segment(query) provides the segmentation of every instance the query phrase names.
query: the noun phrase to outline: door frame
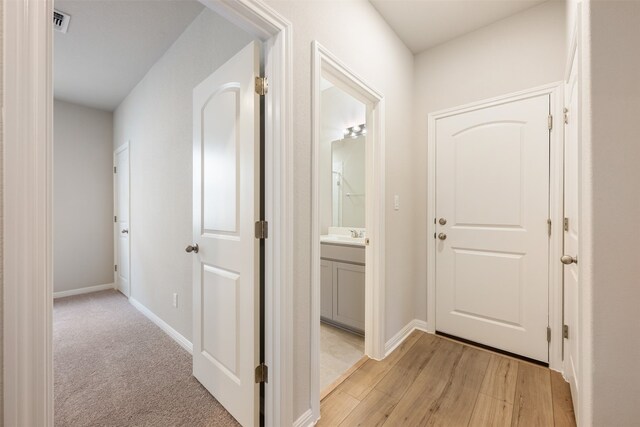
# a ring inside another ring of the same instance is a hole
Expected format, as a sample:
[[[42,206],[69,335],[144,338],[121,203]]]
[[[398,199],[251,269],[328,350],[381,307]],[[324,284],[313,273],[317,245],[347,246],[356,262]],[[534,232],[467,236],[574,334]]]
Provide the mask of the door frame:
[[[384,327],[385,323],[385,132],[384,122],[385,100],[383,95],[372,87],[317,41],[312,41],[312,93],[311,97],[312,147],[312,210],[311,233],[311,332],[310,336],[311,344],[311,407],[314,420],[320,418],[320,364],[319,360],[320,344],[320,313],[321,309],[320,286],[320,190],[320,129],[321,99],[320,81],[323,74],[328,74],[339,87],[366,105],[367,143],[371,141],[366,160],[366,188],[370,189],[365,201],[365,223],[370,244],[366,247],[365,268],[365,354],[378,361],[385,357]]]
[[[130,230],[131,218],[130,214],[131,210],[131,185],[130,181],[131,175],[131,157],[129,149],[130,147],[130,141],[127,141],[113,151],[113,165],[114,169],[113,178],[113,196],[114,216],[115,214],[115,207],[117,206],[119,194],[118,195],[117,176],[117,172],[115,172],[117,154],[127,149],[129,172],[128,176],[129,192],[129,228]],[[118,229],[116,220],[114,222],[114,265],[118,266],[119,254],[119,249],[118,240],[119,235],[117,229]],[[131,265],[130,260],[131,256],[130,252],[131,244],[131,235],[130,231],[128,236],[129,256],[129,292],[125,297],[130,297],[132,288],[131,277]],[[119,287],[118,274],[114,267],[114,285],[116,289],[122,293],[122,291]]]
[[[4,425],[53,426],[52,275],[52,158],[53,136],[52,26],[53,0],[3,0],[4,79],[3,222],[4,320],[3,325]],[[203,4],[263,41],[265,60],[265,73],[269,79],[269,91],[265,97],[265,164],[266,220],[270,222],[270,235],[265,244],[265,304],[266,361],[271,375],[265,387],[265,421],[267,426],[292,425],[293,410],[292,347],[293,216],[292,63],[292,23],[260,0],[201,0]]]
[[[552,230],[549,242],[549,320],[548,324],[551,329],[551,340],[549,344],[549,368],[563,372],[562,349],[563,342],[562,333],[562,310],[563,306],[562,291],[562,269],[560,259],[563,247],[563,195],[564,140],[563,117],[563,81],[549,84],[453,108],[428,114],[427,183],[427,241],[434,241],[436,210],[436,132],[435,128],[437,120],[463,113],[542,95],[550,95],[550,110],[553,117],[553,124],[550,136],[550,179],[549,198],[550,218],[552,222]],[[432,333],[436,332],[436,252],[433,245],[427,244],[427,331]]]

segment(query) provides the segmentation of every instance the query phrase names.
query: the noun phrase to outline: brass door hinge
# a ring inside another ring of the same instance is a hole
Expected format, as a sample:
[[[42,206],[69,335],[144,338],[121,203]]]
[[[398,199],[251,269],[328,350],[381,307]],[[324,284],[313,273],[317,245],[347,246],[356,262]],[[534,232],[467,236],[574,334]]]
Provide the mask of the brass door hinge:
[[[267,383],[268,381],[268,367],[263,363],[262,363],[255,368],[255,383]]]
[[[117,222],[117,216],[114,216],[114,222]]]
[[[569,123],[569,113],[568,115],[569,110],[566,108],[563,109],[564,123],[567,124]]]
[[[118,270],[117,269],[117,265],[114,265],[114,271],[117,272]]]
[[[551,342],[551,328],[549,327],[547,327],[547,342]]]
[[[548,230],[548,236],[551,237],[552,233],[552,223],[551,219],[549,219],[547,220]]]
[[[550,114],[549,113],[548,120],[548,129],[551,130],[553,129],[553,116]]]
[[[118,173],[117,172],[117,168],[115,165],[113,169],[114,174]]]
[[[569,339],[569,326],[565,324],[564,326],[563,324],[563,338],[565,339]]]
[[[563,227],[564,225],[564,231],[569,231],[569,218],[564,217],[566,218],[564,218],[564,222]]]
[[[267,94],[268,90],[268,81],[266,77],[256,77],[255,80],[255,90],[258,95],[263,96]]]
[[[255,226],[255,237],[258,239],[267,239],[268,237],[268,222],[263,220],[259,221],[256,221]]]

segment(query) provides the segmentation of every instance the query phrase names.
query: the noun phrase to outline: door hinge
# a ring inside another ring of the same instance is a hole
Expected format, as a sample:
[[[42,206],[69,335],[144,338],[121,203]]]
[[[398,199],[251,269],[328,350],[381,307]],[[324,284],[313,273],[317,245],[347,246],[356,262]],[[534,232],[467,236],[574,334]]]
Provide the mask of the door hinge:
[[[117,168],[115,165],[113,169],[114,174],[118,173],[117,172]]]
[[[117,222],[117,216],[114,216],[114,222]]]
[[[565,216],[563,223],[564,231],[569,231],[569,218],[566,218]]]
[[[547,220],[548,230],[548,236],[551,237],[552,233],[552,223],[551,219],[549,219]]]
[[[263,363],[262,363],[255,368],[255,383],[267,383],[268,381],[268,367]]]
[[[255,226],[255,237],[258,239],[267,239],[268,237],[268,222],[263,220],[259,221],[256,221]]]
[[[117,265],[114,265],[114,271],[117,272]]]
[[[548,129],[551,130],[553,129],[553,116],[550,114],[549,113],[548,120]]]
[[[551,342],[551,328],[549,327],[547,327],[547,342]]]
[[[266,77],[256,77],[255,80],[255,91],[258,95],[263,96],[267,94],[268,90],[268,81]]]
[[[564,326],[563,324],[563,338],[565,339],[569,339],[569,326],[565,324]]]
[[[564,108],[563,111],[563,115],[564,123],[567,124],[569,123],[569,117],[568,112],[570,111],[566,108]]]

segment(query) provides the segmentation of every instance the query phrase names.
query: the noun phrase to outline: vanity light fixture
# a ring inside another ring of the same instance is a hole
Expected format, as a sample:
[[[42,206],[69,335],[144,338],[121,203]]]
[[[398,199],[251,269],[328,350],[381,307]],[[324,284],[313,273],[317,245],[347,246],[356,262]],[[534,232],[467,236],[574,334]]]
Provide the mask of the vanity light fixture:
[[[345,129],[344,133],[345,137],[355,138],[362,135],[365,135],[367,131],[366,130],[366,126],[365,124],[361,124],[359,125],[353,126],[346,129]]]

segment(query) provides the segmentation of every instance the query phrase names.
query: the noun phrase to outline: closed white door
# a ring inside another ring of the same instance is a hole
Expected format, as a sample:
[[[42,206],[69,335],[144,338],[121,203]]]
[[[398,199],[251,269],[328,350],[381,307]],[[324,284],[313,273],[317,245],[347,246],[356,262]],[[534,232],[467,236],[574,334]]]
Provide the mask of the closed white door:
[[[251,43],[197,86],[193,93],[193,246],[197,245],[197,251],[192,252],[193,262],[194,327],[193,332],[193,374],[229,412],[244,426],[256,426],[259,418],[259,387],[255,380],[255,369],[259,362],[259,242],[255,237],[255,222],[259,219],[260,173],[259,100],[254,89],[254,80],[259,71],[259,45]]]
[[[436,254],[436,327],[438,331],[541,361],[548,362],[547,328],[548,324],[549,184],[549,96],[545,95],[477,109],[436,121],[436,208],[437,218],[435,246]]]
[[[574,57],[573,64],[565,90],[565,100],[567,107],[567,118],[565,126],[564,205],[565,226],[564,231],[564,254],[574,258],[578,260],[579,227],[578,212],[579,178],[579,89],[577,74],[577,57]],[[568,328],[568,333],[563,346],[564,354],[565,374],[571,385],[574,404],[577,405],[578,389],[577,375],[578,367],[579,317],[578,313],[579,287],[578,265],[573,262],[564,266],[564,323]]]
[[[114,173],[115,205],[114,209],[115,221],[114,234],[115,232],[116,262],[116,288],[127,297],[130,296],[130,264],[129,260],[130,252],[129,237],[130,236],[129,223],[129,148],[127,143],[114,152]]]

